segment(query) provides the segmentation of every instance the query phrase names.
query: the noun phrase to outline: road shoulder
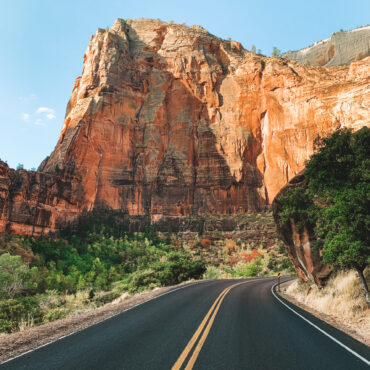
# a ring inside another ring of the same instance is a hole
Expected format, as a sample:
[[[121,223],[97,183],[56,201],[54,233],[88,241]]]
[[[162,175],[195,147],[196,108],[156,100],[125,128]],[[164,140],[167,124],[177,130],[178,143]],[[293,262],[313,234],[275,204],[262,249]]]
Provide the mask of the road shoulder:
[[[370,340],[369,336],[365,336],[358,327],[355,326],[350,323],[343,320],[333,315],[329,315],[319,311],[299,301],[293,296],[286,293],[286,290],[291,283],[296,280],[290,280],[290,281],[282,283],[280,292],[276,291],[277,294],[294,305],[298,307],[339,330],[345,333],[360,342],[370,347]]]

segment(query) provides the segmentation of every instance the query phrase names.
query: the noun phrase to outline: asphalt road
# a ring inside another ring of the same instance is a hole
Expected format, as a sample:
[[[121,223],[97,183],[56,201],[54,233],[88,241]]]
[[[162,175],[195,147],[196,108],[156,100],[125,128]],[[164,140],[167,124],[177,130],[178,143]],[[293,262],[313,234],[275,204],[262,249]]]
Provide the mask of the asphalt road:
[[[232,369],[326,369],[354,369],[358,370],[370,368],[366,363],[295,314],[275,298],[271,292],[271,288],[276,280],[272,278],[237,280],[217,280],[195,284],[175,291],[143,304],[121,314],[17,358],[1,365],[0,369],[131,369]],[[350,337],[290,304],[298,312],[365,359],[370,360],[370,349]]]

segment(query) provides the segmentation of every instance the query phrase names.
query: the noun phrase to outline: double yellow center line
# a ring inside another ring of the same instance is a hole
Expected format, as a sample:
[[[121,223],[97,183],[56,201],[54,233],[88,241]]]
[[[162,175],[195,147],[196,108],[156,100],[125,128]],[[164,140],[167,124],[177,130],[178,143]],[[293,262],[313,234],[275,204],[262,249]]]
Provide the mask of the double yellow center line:
[[[225,297],[231,289],[239,285],[248,282],[246,281],[238,283],[234,284],[227,288],[223,290],[217,298],[208,312],[192,337],[185,348],[172,368],[172,370],[179,370],[188,356],[198,339],[202,332],[203,333],[192,354],[184,370],[191,370],[193,367],[201,350],[206,339],[209,333],[221,304]]]

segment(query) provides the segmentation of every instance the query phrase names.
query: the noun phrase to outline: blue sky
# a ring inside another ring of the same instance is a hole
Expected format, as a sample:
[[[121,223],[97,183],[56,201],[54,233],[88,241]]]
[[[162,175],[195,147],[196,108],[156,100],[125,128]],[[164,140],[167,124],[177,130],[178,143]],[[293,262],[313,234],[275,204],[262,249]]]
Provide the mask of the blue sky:
[[[55,147],[62,125],[66,106],[71,93],[75,78],[81,74],[83,56],[91,36],[100,27],[111,26],[116,18],[156,18],[190,25],[199,24],[215,35],[240,41],[247,50],[253,44],[266,55],[271,55],[272,47],[276,46],[283,51],[300,49],[329,36],[340,29],[352,29],[370,22],[370,0],[240,0],[214,1],[202,0],[165,1],[129,0],[88,0],[0,0],[0,68],[1,78],[0,101],[0,158],[7,161],[11,167],[16,167],[18,163],[23,163],[25,168],[36,167]]]

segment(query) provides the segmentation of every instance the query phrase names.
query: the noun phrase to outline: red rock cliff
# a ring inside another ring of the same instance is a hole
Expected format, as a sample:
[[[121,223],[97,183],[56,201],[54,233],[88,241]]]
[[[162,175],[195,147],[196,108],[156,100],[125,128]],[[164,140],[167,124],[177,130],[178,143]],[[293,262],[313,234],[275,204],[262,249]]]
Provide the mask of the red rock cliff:
[[[74,218],[80,213],[84,206],[84,191],[79,182],[67,175],[61,176],[31,171],[17,170],[10,169],[6,163],[0,161],[0,232],[4,232],[28,235],[46,233],[65,226],[67,220]]]
[[[154,220],[164,215],[184,215],[194,213],[236,213],[257,211],[263,204],[270,203],[281,187],[301,170],[312,152],[314,138],[318,135],[325,135],[342,126],[358,128],[369,124],[370,88],[370,57],[347,67],[307,67],[282,59],[262,57],[244,50],[238,42],[220,40],[198,26],[190,27],[143,19],[128,21],[118,19],[109,31],[99,29],[91,39],[85,55],[82,76],[77,78],[67,110],[63,128],[57,145],[47,162],[40,167],[43,172],[59,169],[78,182],[83,190],[77,207],[90,209],[100,203],[115,209],[127,209],[130,214],[150,214]],[[8,216],[3,211],[3,224]]]

